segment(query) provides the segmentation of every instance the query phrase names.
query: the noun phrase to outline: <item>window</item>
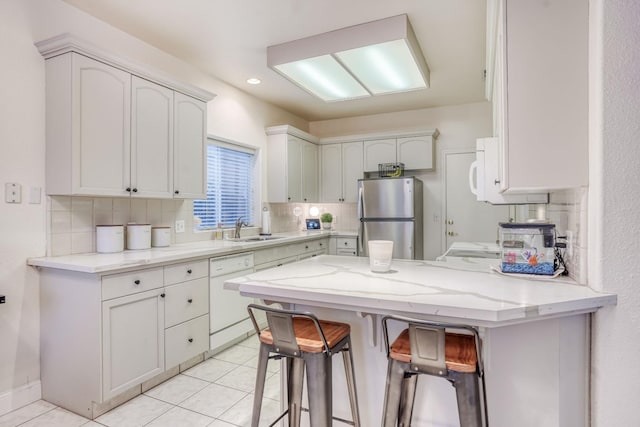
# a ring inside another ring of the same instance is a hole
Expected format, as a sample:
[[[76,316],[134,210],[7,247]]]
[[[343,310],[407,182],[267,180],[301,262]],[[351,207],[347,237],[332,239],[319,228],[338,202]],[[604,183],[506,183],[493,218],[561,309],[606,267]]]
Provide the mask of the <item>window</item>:
[[[254,169],[256,153],[253,149],[217,140],[210,139],[207,148],[207,200],[194,200],[194,216],[200,218],[200,224],[195,228],[200,229],[215,228],[219,223],[223,226],[234,226],[237,218],[241,217],[249,224],[253,224],[253,193]]]

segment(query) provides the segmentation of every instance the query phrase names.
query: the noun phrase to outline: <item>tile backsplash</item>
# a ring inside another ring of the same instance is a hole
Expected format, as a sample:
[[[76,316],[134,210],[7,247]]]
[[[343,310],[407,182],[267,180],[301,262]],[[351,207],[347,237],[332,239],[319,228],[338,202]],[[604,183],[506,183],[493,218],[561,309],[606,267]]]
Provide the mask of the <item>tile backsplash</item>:
[[[265,205],[271,213],[271,225],[273,233],[290,232],[305,229],[305,218],[312,218],[309,211],[313,206],[317,207],[319,211],[319,215],[328,211],[334,217],[332,229],[336,230],[353,231],[358,230],[357,203],[270,203]],[[302,213],[297,218],[293,210],[298,207]]]
[[[170,226],[172,230],[172,243],[176,243],[176,238],[173,228],[174,221],[181,215],[186,214],[184,206],[191,205],[190,201],[182,200],[139,199],[123,198],[102,198],[59,196],[50,196],[47,200],[47,213],[48,217],[47,236],[47,255],[53,256],[95,252],[96,248],[95,237],[95,225],[107,224],[149,223],[153,226]]]
[[[556,232],[557,236],[567,236],[568,231],[573,234],[573,249],[570,255],[568,250],[564,250],[564,257],[570,277],[582,284],[587,284],[587,236],[588,188],[577,188],[575,189],[559,191],[550,193],[550,202],[546,207],[546,218],[556,225]],[[536,213],[531,211],[531,217],[536,217]]]

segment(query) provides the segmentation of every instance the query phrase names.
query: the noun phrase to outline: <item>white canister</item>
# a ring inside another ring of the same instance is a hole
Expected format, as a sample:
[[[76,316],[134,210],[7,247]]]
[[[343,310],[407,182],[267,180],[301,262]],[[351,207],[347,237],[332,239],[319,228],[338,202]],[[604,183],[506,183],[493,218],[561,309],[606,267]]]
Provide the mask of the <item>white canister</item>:
[[[165,247],[170,245],[171,235],[170,231],[170,227],[151,227],[151,247]]]
[[[99,253],[109,253],[122,252],[124,249],[124,229],[123,225],[96,225],[96,251]]]
[[[127,249],[135,250],[138,249],[149,249],[151,245],[151,224],[127,224]]]

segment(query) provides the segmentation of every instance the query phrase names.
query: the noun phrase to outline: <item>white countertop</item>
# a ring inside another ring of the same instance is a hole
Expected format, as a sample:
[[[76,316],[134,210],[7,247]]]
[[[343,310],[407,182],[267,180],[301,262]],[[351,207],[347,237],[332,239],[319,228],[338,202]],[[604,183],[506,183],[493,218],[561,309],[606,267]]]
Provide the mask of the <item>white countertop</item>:
[[[255,242],[244,242],[229,240],[212,240],[172,245],[167,247],[153,248],[146,250],[128,250],[123,252],[107,254],[91,253],[62,256],[33,258],[27,260],[28,265],[39,267],[60,269],[88,273],[104,273],[181,261],[193,258],[203,258],[211,256],[222,256],[234,253],[260,249],[330,236],[353,236],[358,234],[345,231],[303,231],[299,232],[281,233],[275,235],[282,238],[271,240]]]
[[[444,262],[393,260],[390,273],[370,273],[368,258],[331,256],[326,255],[225,281],[225,288],[239,290],[241,294],[268,300],[381,314],[390,313],[444,317],[482,326],[498,326],[550,317],[592,312],[603,306],[616,304],[616,295],[599,293],[586,286],[572,284],[555,279],[524,278],[491,272],[487,265],[479,264],[466,269]]]

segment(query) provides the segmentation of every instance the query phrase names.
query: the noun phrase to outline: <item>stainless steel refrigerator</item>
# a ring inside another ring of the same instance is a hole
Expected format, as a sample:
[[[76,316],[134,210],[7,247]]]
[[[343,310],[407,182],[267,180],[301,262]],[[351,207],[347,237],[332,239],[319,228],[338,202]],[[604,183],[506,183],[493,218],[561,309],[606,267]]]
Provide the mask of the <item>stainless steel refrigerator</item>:
[[[364,256],[368,256],[367,241],[372,240],[390,240],[394,241],[393,258],[400,259],[423,259],[423,184],[419,179],[412,177],[400,177],[396,178],[384,178],[362,179],[358,180],[358,213],[360,220],[359,241],[359,253]]]

